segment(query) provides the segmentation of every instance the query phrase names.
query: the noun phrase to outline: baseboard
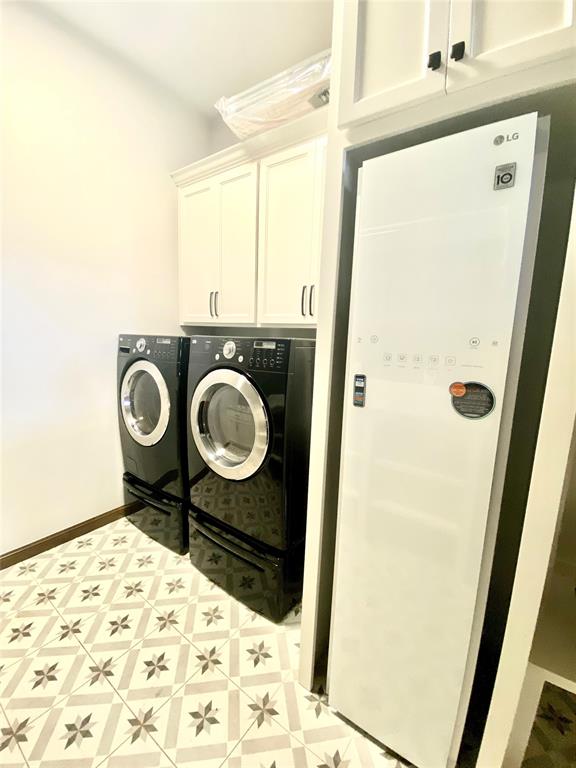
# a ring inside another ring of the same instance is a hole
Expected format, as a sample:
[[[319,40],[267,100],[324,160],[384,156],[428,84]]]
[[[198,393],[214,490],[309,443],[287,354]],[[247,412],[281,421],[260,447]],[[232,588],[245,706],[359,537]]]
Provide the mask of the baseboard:
[[[145,506],[140,502],[134,502],[114,509],[57,532],[0,556],[0,571],[26,559],[33,557],[57,546],[112,522],[126,515],[136,511]]]

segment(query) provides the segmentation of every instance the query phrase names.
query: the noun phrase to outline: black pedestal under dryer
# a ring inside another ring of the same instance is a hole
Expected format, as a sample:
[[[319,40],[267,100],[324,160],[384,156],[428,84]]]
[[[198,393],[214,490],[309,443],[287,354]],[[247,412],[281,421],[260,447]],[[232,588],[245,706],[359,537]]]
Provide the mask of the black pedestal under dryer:
[[[188,494],[185,419],[187,371],[189,342],[188,338],[128,335],[122,334],[118,343],[117,388],[120,433],[125,471],[123,477],[124,486],[130,498],[144,502],[147,507],[130,515],[129,519],[149,536],[174,551],[183,554],[188,551]]]
[[[207,576],[228,592],[255,610],[275,620],[280,620],[301,595],[303,572],[315,342],[307,339],[271,339],[206,336],[191,337],[188,383],[187,425],[190,486],[190,556],[193,563]]]

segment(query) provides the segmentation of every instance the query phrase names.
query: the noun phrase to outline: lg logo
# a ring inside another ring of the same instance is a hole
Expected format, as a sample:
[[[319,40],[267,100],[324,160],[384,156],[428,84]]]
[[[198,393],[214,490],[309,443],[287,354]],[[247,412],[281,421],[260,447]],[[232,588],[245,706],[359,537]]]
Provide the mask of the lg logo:
[[[507,142],[515,141],[519,139],[519,133],[515,132],[514,133],[505,135],[499,135],[495,137],[493,143],[497,146]]]

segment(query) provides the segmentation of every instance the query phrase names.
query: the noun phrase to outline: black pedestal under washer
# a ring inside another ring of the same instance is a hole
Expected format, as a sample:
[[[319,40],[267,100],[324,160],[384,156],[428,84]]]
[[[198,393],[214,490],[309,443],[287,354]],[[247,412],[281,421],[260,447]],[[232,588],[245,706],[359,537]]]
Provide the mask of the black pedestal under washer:
[[[128,501],[139,500],[147,506],[130,515],[129,519],[149,536],[175,552],[183,554],[188,551],[188,481],[185,430],[185,408],[189,339],[165,336],[145,336],[121,334],[118,343],[117,389],[120,435],[125,470],[123,479]]]

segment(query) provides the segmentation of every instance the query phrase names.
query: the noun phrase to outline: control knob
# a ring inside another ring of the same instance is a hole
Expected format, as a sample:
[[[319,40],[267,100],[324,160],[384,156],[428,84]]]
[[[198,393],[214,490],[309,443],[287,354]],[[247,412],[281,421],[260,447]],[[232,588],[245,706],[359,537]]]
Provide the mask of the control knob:
[[[223,351],[224,356],[227,360],[233,358],[236,352],[236,345],[234,341],[228,341],[224,344]]]
[[[145,350],[146,346],[146,342],[145,338],[141,338],[137,340],[136,344],[136,348],[139,352],[143,352]]]

